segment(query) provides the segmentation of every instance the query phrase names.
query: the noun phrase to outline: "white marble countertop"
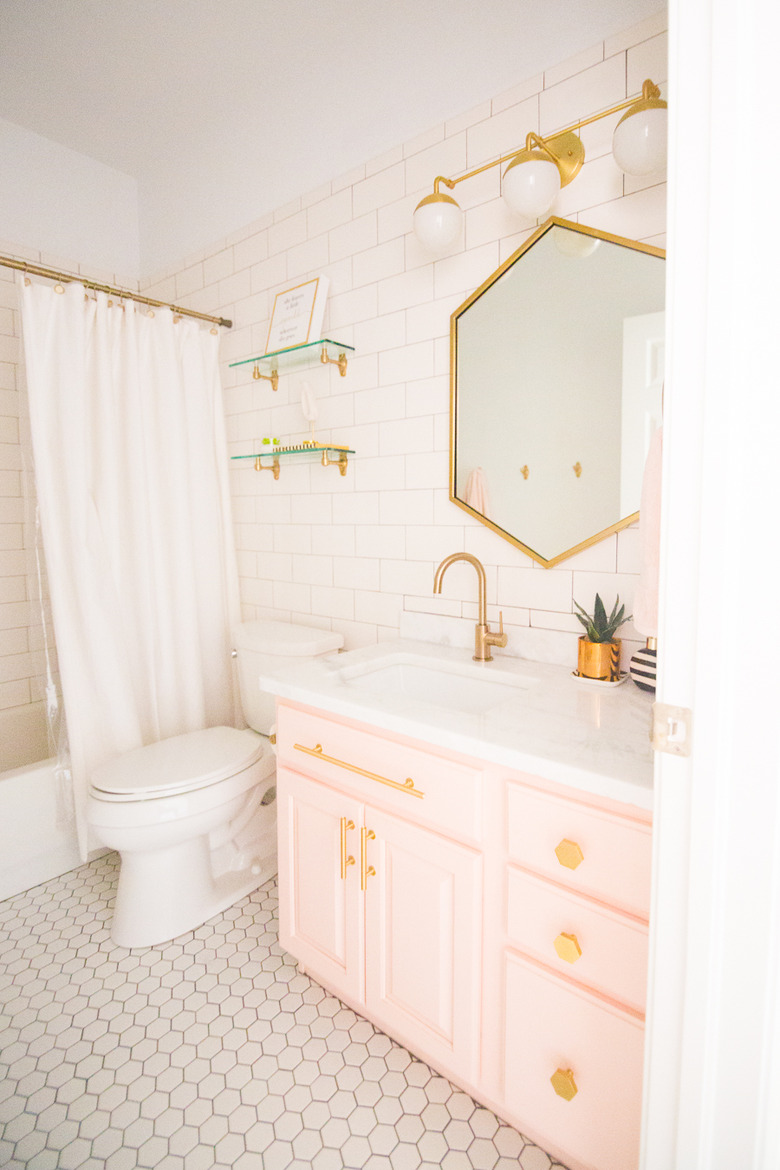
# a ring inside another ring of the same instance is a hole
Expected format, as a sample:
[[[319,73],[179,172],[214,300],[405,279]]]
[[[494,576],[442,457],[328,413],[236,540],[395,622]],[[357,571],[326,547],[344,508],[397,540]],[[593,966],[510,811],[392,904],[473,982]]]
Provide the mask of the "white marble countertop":
[[[637,688],[630,679],[618,687],[603,687],[578,679],[563,667],[495,654],[492,663],[472,664],[470,651],[432,644],[399,640],[314,660],[261,675],[260,686],[280,697],[516,770],[528,772],[571,787],[647,809],[652,809],[653,762],[650,735],[652,695]],[[524,681],[516,696],[485,713],[453,711],[398,695],[376,694],[361,686],[359,676],[349,680],[350,668],[371,664],[390,655],[405,654],[457,668],[468,663],[490,678],[491,670],[516,674]]]

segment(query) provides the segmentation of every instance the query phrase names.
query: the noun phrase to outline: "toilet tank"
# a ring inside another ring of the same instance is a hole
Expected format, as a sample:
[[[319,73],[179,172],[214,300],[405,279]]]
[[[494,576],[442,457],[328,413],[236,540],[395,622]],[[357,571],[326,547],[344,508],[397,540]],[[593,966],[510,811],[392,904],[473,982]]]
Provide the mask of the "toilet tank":
[[[275,694],[260,689],[259,678],[261,673],[271,673],[296,663],[337,651],[343,644],[343,635],[325,630],[277,621],[258,620],[239,624],[234,632],[234,642],[237,664],[240,695],[244,717],[251,728],[263,734],[269,734],[275,722]]]

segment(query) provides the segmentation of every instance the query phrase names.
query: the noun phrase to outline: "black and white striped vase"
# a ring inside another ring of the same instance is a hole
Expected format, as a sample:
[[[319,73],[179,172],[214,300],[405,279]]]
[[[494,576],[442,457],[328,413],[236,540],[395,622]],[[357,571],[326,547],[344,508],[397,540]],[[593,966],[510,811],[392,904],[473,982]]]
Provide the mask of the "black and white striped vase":
[[[655,692],[656,686],[657,642],[656,637],[649,637],[645,648],[637,652],[630,660],[629,669],[630,676],[637,686],[646,691]]]

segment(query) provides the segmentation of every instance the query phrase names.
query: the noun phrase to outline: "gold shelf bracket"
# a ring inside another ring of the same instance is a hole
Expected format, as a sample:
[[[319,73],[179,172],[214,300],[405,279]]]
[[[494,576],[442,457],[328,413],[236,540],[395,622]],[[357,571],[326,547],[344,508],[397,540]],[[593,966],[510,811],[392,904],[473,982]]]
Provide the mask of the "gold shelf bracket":
[[[258,365],[254,365],[252,375],[255,380],[267,380],[271,382],[273,392],[278,390],[279,379],[278,370],[273,370],[270,375],[261,374]]]
[[[322,453],[321,463],[323,467],[332,466],[338,466],[342,477],[346,475],[348,463],[347,453],[344,451],[340,451],[338,459],[330,459],[325,449]]]
[[[257,471],[268,470],[272,472],[274,480],[278,480],[280,475],[280,463],[278,458],[274,457],[272,464],[262,464],[262,455],[257,455],[254,465],[254,469]]]
[[[339,367],[339,372],[342,377],[346,376],[348,364],[348,360],[344,352],[340,353],[338,358],[332,358],[328,356],[327,348],[323,346],[320,359],[322,364],[335,364]]]

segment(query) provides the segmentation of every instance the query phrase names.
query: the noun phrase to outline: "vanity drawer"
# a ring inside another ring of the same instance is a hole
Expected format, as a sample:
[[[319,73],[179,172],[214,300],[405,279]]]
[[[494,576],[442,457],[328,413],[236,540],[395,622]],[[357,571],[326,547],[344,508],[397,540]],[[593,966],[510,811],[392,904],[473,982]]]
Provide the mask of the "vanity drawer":
[[[613,904],[645,918],[649,917],[652,843],[650,824],[595,808],[511,781],[507,785],[507,846],[510,859],[568,888]]]
[[[507,932],[511,943],[563,976],[585,984],[641,1013],[645,1011],[648,953],[648,931],[643,923],[601,904],[564,890],[539,877],[508,867]]]
[[[506,959],[505,1096],[508,1112],[521,1131],[528,1134],[574,1170],[633,1170],[638,1165],[641,1115],[644,1033],[642,1023],[631,1014],[557,978],[510,952]]]
[[[472,843],[480,843],[482,836],[481,770],[370,731],[328,717],[280,704],[277,713],[277,754],[280,761],[299,772],[305,773],[405,818],[434,828]]]

